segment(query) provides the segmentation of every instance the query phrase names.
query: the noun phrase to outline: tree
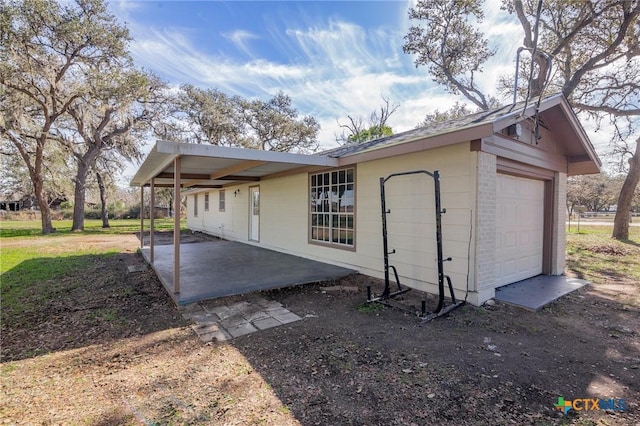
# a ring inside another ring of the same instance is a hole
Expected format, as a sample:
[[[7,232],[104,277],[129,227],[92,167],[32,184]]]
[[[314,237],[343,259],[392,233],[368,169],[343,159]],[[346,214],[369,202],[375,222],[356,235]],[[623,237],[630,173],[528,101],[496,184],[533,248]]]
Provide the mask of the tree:
[[[247,148],[285,152],[312,152],[317,150],[317,134],[321,127],[313,116],[298,117],[298,112],[292,105],[292,99],[287,95],[281,92],[266,102],[259,100],[247,100],[240,98],[234,98],[243,123],[240,144]]]
[[[162,101],[162,92],[166,86],[154,75],[133,69],[127,57],[123,57],[114,62],[119,67],[109,70],[93,70],[95,73],[87,83],[88,87],[85,93],[70,106],[68,113],[71,118],[69,131],[71,138],[65,136],[61,139],[78,164],[75,179],[74,204],[72,231],[80,231],[84,229],[84,217],[86,182],[89,172],[93,169],[98,158],[108,150],[110,156],[116,156],[128,160],[139,160],[142,156],[140,141],[160,110],[158,106]]]
[[[503,0],[502,9],[516,17],[524,32],[524,49],[530,53],[529,66],[517,70],[524,73],[522,81],[527,82],[526,96],[532,97],[543,94],[546,90],[562,92],[577,110],[591,115],[599,123],[607,116],[617,128],[611,140],[619,143],[635,131],[640,113],[637,98],[640,87],[640,25],[638,21],[640,0],[598,1],[542,0]],[[488,59],[495,55],[495,50],[488,47],[488,40],[469,19],[474,18],[479,23],[483,18],[480,0],[419,0],[415,8],[409,10],[410,19],[416,22],[405,37],[404,52],[416,55],[415,66],[426,66],[435,80],[452,93],[463,95],[481,109],[490,109],[490,99],[478,85],[476,77]],[[556,70],[549,79],[548,58],[552,58]],[[632,186],[623,186],[623,191],[633,191]]]
[[[99,188],[101,207],[101,212],[102,228],[109,228],[110,226],[108,217],[106,195],[106,188],[102,176],[100,172],[96,172],[96,176],[97,182]]]
[[[634,200],[636,189],[640,180],[640,136],[636,141],[636,145],[634,153],[628,159],[629,168],[618,198],[616,215],[614,219],[613,238],[624,240],[629,239],[629,224],[631,217],[631,210]]]
[[[567,185],[567,210],[570,215],[575,211],[576,206],[584,206],[590,212],[608,211],[616,202],[616,192],[619,192],[620,188],[618,180],[605,173],[595,175],[586,175],[569,177]]]
[[[360,143],[379,138],[392,135],[393,131],[391,127],[386,124],[391,115],[396,112],[400,106],[398,103],[392,105],[388,99],[382,96],[383,104],[379,107],[379,111],[375,109],[370,115],[366,123],[364,118],[347,115],[348,123],[342,124],[338,120],[338,124],[342,131],[341,135],[336,135],[336,141],[341,144],[352,143]]]
[[[303,152],[314,151],[317,147],[317,134],[320,128],[315,118],[310,116],[300,117],[297,110],[293,107],[291,97],[281,92],[266,102],[258,99],[246,99],[239,96],[229,96],[216,89],[204,89],[185,84],[174,100],[171,116],[156,128],[156,135],[168,139],[186,142],[205,143],[223,146],[233,146],[254,149],[288,152],[292,151]]]
[[[82,77],[90,66],[97,68],[110,64],[112,60],[125,54],[128,31],[117,23],[101,0],[77,0],[75,5],[69,4],[62,5],[52,0],[25,0],[21,1],[3,2],[0,8],[0,37],[1,42],[0,81],[4,93],[2,105],[5,117],[0,124],[0,136],[14,145],[27,167],[41,214],[42,234],[54,232],[45,191],[46,152],[51,142],[59,140],[63,136],[54,125],[86,91]]]
[[[467,106],[467,104],[462,103],[462,104],[456,101],[454,105],[450,109],[443,111],[437,109],[432,113],[426,115],[423,121],[417,124],[416,128],[426,127],[433,124],[440,123],[451,120],[462,118],[467,116],[473,113]]]
[[[196,143],[207,143],[222,146],[238,146],[241,133],[241,119],[236,104],[236,98],[231,97],[216,89],[205,89],[189,85],[183,85],[175,99],[171,119],[163,123],[162,132],[167,139],[176,140],[192,141]]]
[[[347,138],[347,143],[360,143],[384,137],[393,135],[393,131],[391,127],[387,126],[380,127],[380,126],[375,125],[368,128],[369,129],[364,129],[354,134],[350,134]]]
[[[27,198],[34,201],[34,190],[28,168],[15,145],[8,138],[0,137],[0,193],[10,197]],[[57,145],[50,145],[44,154],[42,171],[43,177],[43,189],[44,197],[49,207],[54,203],[70,199],[73,192],[73,184],[67,177],[73,173],[73,168],[65,151]]]

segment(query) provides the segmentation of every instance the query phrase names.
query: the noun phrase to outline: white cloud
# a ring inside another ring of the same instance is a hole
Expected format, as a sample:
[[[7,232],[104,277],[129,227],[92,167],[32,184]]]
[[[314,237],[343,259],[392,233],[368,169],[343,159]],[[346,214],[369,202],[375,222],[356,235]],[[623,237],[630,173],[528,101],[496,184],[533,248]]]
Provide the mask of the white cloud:
[[[301,115],[314,115],[323,127],[319,139],[324,147],[335,146],[335,135],[339,130],[336,120],[349,114],[366,117],[383,103],[380,95],[401,106],[388,122],[397,132],[411,129],[434,109],[447,110],[456,100],[465,102],[464,97],[447,94],[442,87],[436,85],[423,67],[417,69],[412,65],[413,58],[402,51],[403,38],[411,24],[404,12],[397,28],[365,28],[352,22],[334,19],[308,26],[297,23],[285,30],[272,23],[261,36],[249,31],[240,29],[221,34],[247,58],[223,56],[217,53],[206,52],[190,39],[191,29],[172,27],[158,28],[141,28],[130,25],[135,39],[131,47],[138,64],[167,76],[175,85],[187,82],[206,87],[214,87],[231,94],[266,99],[281,90],[290,95]],[[496,56],[488,62],[480,76],[481,88],[494,95],[497,80],[502,75],[514,73],[515,52],[522,39],[522,30],[514,17],[499,9],[499,0],[491,0],[487,3],[485,20],[481,25],[492,45],[497,48]],[[268,44],[289,59],[280,61],[270,60],[251,47],[251,40],[259,40]],[[398,5],[407,11],[412,0]]]
[[[252,57],[253,55],[247,44],[247,41],[261,38],[259,36],[248,31],[242,30],[237,30],[232,32],[221,34],[226,38],[230,40],[236,47],[238,49],[246,54],[247,56]]]
[[[292,59],[289,63],[278,63],[261,58],[245,61],[204,53],[187,37],[189,31],[179,28],[148,28],[138,33],[132,47],[137,62],[146,67],[170,76],[181,83],[186,82],[217,88],[227,92],[244,96],[266,98],[281,90],[292,96],[296,106],[303,115],[311,114],[317,117],[322,126],[321,140],[324,146],[334,143],[334,133],[338,131],[336,120],[349,114],[367,116],[382,103],[381,95],[403,105],[389,123],[398,131],[410,129],[425,115],[428,105],[412,100],[426,97],[433,85],[425,73],[412,67],[410,61],[402,52],[402,35],[398,31],[379,28],[367,30],[355,24],[338,20],[331,20],[326,25],[300,29],[287,29],[279,46],[286,51]],[[225,36],[237,46],[243,46],[247,39],[256,38],[248,32],[236,31]],[[406,102],[414,106],[410,109],[403,107]]]

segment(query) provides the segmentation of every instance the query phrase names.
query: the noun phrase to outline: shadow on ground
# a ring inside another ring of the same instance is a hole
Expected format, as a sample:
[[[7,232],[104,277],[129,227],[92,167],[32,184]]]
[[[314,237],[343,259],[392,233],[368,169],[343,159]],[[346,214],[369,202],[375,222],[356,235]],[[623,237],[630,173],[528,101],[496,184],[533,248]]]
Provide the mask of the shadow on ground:
[[[188,324],[181,316],[140,255],[135,253],[117,253],[111,254],[73,256],[54,258],[39,258],[26,260],[2,275],[2,362],[28,358],[46,353],[105,343],[118,339],[142,335],[170,328],[184,326]],[[138,266],[141,272],[129,272],[129,266]],[[50,271],[54,271],[55,279],[45,277]]]

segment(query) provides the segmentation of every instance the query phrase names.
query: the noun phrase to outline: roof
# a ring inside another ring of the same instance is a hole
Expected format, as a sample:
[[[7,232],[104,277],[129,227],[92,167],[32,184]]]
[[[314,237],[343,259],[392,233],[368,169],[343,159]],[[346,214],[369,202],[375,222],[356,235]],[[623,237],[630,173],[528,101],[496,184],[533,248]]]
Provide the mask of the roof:
[[[428,149],[451,144],[491,137],[511,125],[532,118],[538,109],[541,120],[562,142],[563,154],[580,167],[573,168],[581,173],[598,173],[601,163],[587,135],[565,97],[561,93],[541,99],[530,100],[526,105],[522,102],[415,129],[363,143],[353,143],[311,155],[194,144],[158,141],[138,170],[131,182],[132,186],[147,186],[153,177],[157,186],[173,186],[173,159],[181,157],[181,174],[183,187],[191,188],[220,188],[229,185],[315,169],[332,167]]]
[[[214,188],[239,183],[257,181],[267,176],[273,176],[308,167],[334,167],[338,165],[338,161],[334,158],[321,155],[309,155],[207,145],[184,143],[177,143],[159,140],[146,158],[131,181],[131,186],[147,186],[153,177],[155,186],[172,186],[174,181],[174,158],[181,157],[180,167],[183,186],[193,188]]]
[[[460,118],[434,123],[425,127],[421,127],[382,138],[360,143],[356,142],[332,149],[321,152],[321,154],[333,157],[342,157],[376,148],[432,137],[439,134],[447,134],[454,130],[458,130],[476,127],[485,123],[490,123],[492,119],[500,117],[507,113],[511,106],[506,106],[489,111],[483,111]]]
[[[470,130],[473,130],[473,138],[478,139],[489,136],[504,129],[510,125],[534,116],[538,98],[528,101],[500,107],[487,111],[482,111],[459,118],[431,124],[431,125],[414,129],[382,138],[361,143],[356,142],[322,152],[320,154],[338,158],[342,158],[357,154],[390,147],[411,142],[424,140],[454,133],[463,133],[468,136]],[[575,137],[566,139],[568,143],[574,142],[570,148],[569,156],[588,155],[590,159],[600,167],[601,163],[593,146],[563,94],[556,94],[541,99],[539,109],[543,122],[557,121],[548,113],[544,113],[554,107],[558,107],[564,114],[569,124],[574,131]],[[459,143],[470,138],[460,138]]]

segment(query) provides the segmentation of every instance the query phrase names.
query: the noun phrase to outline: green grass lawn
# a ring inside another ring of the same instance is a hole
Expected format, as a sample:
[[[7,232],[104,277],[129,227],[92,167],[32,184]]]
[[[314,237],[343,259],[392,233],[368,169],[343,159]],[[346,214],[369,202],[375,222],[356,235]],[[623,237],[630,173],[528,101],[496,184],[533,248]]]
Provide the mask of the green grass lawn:
[[[122,235],[140,232],[140,219],[110,220],[111,228],[102,228],[101,220],[85,220],[85,230],[81,232],[71,232],[71,220],[53,221],[56,232],[45,236],[41,235],[41,221],[0,221],[0,291],[3,308],[10,308],[14,313],[30,308],[23,302],[37,303],[45,301],[60,291],[68,291],[70,283],[63,278],[92,263],[98,256],[110,256],[118,253],[118,249],[84,244],[85,237],[96,235]],[[155,229],[159,231],[173,230],[173,219],[156,219]],[[145,231],[149,229],[148,218],[145,222]],[[38,298],[24,296],[37,294]],[[186,228],[183,220],[181,228]]]
[[[102,228],[102,224],[101,220],[95,220],[87,219],[85,222],[85,230],[79,234],[128,234],[139,232],[140,228],[140,219],[128,219],[110,220],[110,228]],[[29,236],[41,236],[41,222],[38,220],[28,220],[24,221],[0,221],[0,238],[22,237]],[[73,234],[71,232],[72,220],[54,220],[52,222],[57,231],[49,236]],[[158,231],[173,230],[173,219],[155,219],[154,228]],[[186,222],[183,218],[181,222],[181,230],[186,229]],[[149,231],[149,219],[145,219],[145,230]]]
[[[595,283],[609,283],[611,279],[622,280],[627,280],[631,283],[640,283],[640,227],[630,227],[630,238],[626,241],[618,241],[611,238],[612,226],[599,226],[581,225],[579,234],[576,227],[572,226],[572,231],[567,233],[567,266],[581,277]]]

